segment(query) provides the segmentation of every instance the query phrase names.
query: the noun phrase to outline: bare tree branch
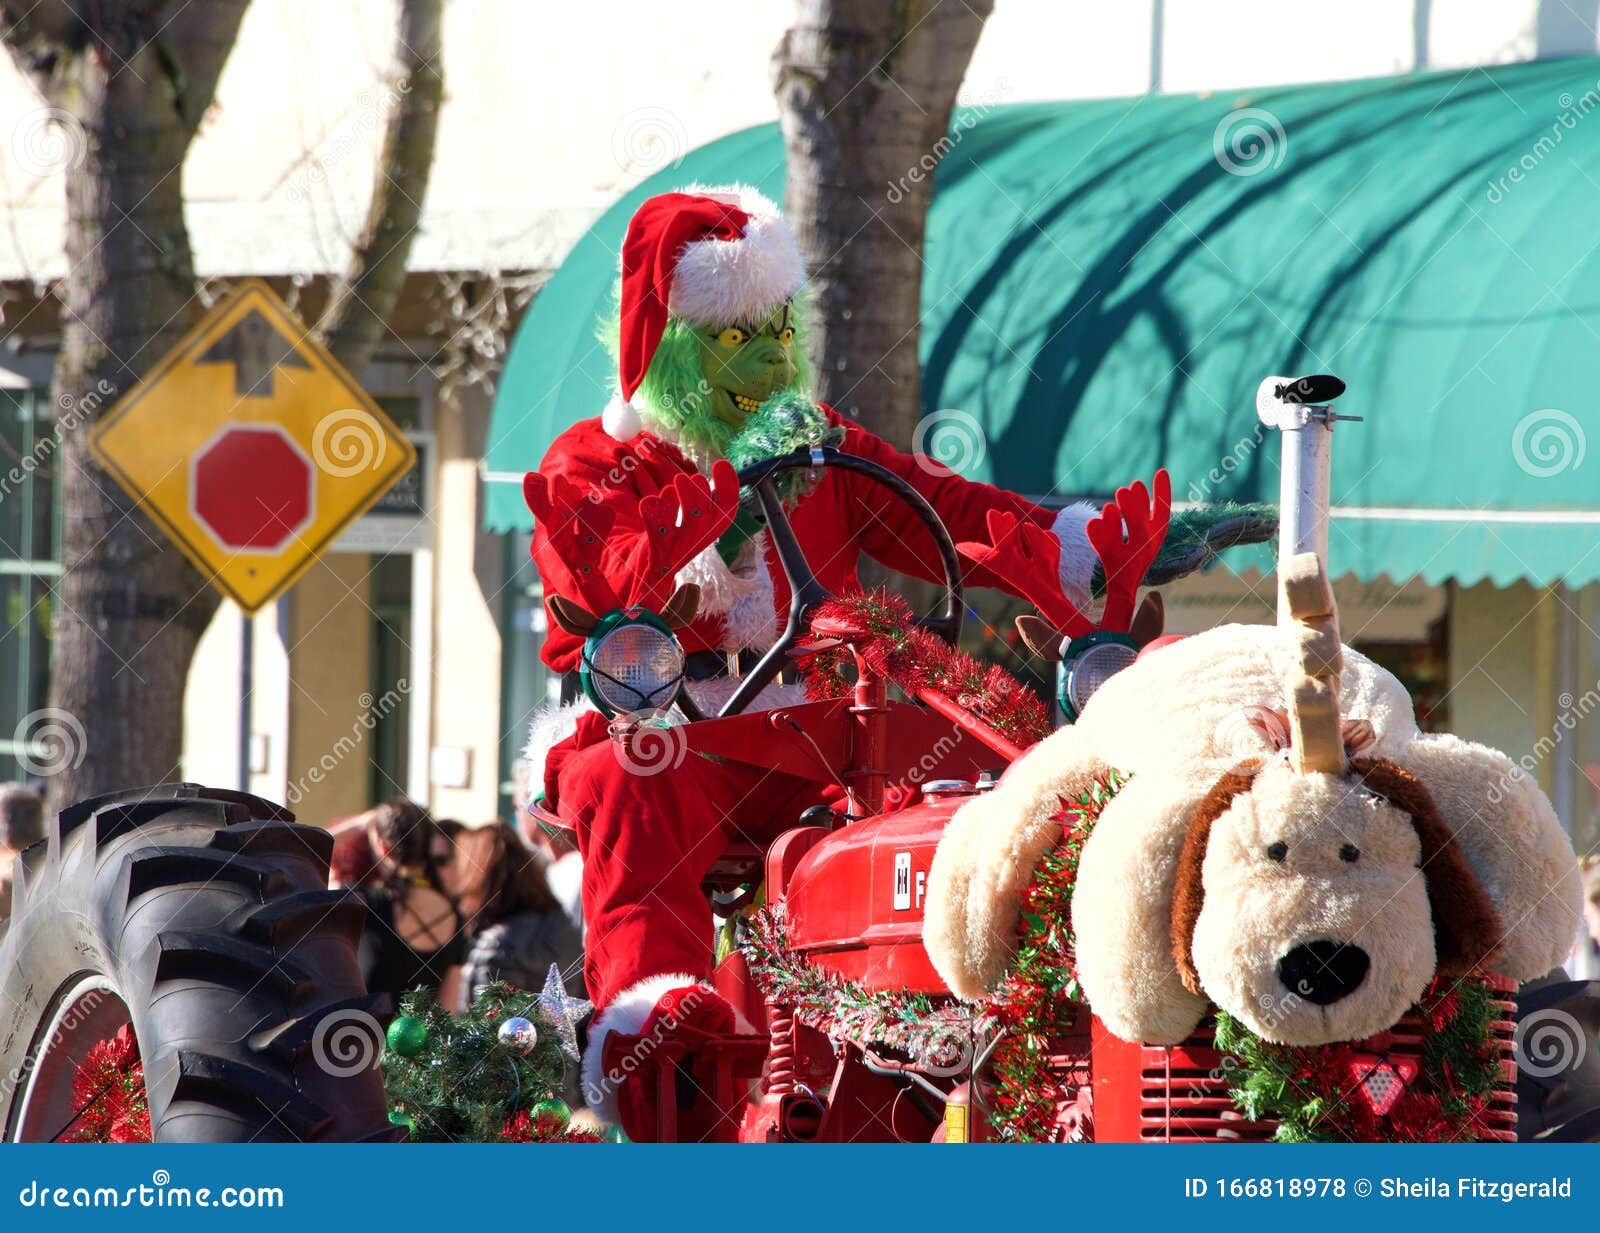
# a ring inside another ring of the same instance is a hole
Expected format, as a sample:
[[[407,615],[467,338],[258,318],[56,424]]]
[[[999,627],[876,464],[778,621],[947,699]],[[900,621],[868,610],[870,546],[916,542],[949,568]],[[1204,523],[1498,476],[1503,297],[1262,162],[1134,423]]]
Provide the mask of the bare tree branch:
[[[371,358],[404,282],[408,256],[421,216],[433,160],[444,89],[441,31],[442,0],[402,0],[396,47],[395,84],[396,99],[387,122],[367,218],[345,272],[335,287],[317,328],[333,355],[354,372]]]

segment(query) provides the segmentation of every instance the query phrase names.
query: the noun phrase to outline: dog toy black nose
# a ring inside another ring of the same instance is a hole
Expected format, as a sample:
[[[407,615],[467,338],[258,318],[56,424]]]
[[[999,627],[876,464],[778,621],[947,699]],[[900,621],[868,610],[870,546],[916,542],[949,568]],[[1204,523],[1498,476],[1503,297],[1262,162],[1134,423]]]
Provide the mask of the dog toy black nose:
[[[1370,958],[1363,949],[1352,944],[1325,940],[1319,940],[1297,945],[1279,960],[1277,967],[1280,981],[1286,989],[1317,1005],[1329,1005],[1347,996],[1359,986],[1370,968]]]

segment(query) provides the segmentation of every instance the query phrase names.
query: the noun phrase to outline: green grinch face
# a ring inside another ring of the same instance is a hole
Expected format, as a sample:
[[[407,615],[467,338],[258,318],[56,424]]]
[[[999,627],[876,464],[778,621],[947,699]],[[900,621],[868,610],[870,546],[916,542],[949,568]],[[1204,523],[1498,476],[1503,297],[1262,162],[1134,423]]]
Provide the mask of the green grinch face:
[[[763,322],[696,330],[704,378],[711,388],[710,407],[716,418],[736,429],[773,393],[788,387],[797,377],[794,350],[795,331],[788,302]]]

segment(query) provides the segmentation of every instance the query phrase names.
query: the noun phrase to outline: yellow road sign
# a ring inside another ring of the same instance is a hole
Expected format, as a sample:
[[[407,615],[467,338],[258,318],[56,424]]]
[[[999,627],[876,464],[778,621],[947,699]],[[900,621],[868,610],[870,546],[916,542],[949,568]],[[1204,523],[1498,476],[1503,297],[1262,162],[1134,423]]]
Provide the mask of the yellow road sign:
[[[242,283],[175,346],[148,376],[118,401],[91,434],[92,453],[217,588],[250,612],[273,600],[354,520],[415,464],[416,451],[400,430],[263,281]]]

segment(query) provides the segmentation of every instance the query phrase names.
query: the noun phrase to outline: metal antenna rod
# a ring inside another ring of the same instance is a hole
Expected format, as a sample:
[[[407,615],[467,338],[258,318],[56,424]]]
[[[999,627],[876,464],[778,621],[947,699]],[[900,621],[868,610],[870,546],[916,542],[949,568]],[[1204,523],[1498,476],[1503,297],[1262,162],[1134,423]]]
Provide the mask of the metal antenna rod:
[[[1281,432],[1279,535],[1279,560],[1285,560],[1300,553],[1315,552],[1330,579],[1333,575],[1328,556],[1328,528],[1331,499],[1332,434],[1337,421],[1360,421],[1364,417],[1339,415],[1330,404],[1344,389],[1343,382],[1331,377],[1286,378],[1273,376],[1265,379],[1258,388],[1255,408],[1262,423]],[[1278,614],[1279,624],[1292,623],[1280,594]],[[1326,405],[1306,400],[1307,396],[1327,398]]]

